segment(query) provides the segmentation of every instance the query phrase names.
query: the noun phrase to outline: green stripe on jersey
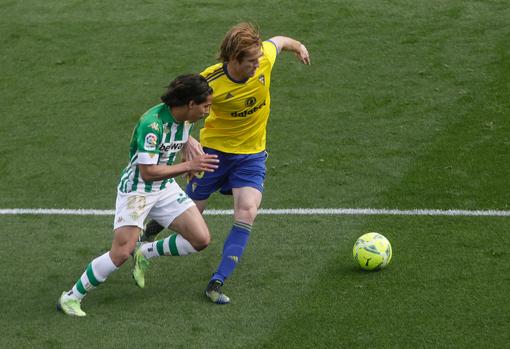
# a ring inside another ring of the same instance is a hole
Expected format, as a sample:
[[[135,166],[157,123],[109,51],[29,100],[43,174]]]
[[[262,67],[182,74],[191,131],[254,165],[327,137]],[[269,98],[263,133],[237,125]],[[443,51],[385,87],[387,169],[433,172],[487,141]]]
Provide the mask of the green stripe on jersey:
[[[133,180],[131,191],[136,191],[137,189],[139,177],[139,166],[136,166],[135,173]]]
[[[177,130],[175,136],[175,141],[182,141],[183,137],[183,132],[185,124],[186,123],[180,123],[182,124],[177,124]]]
[[[172,165],[176,156],[177,153],[174,153],[170,155],[168,161],[167,160],[167,165]]]
[[[153,181],[144,181],[145,184],[144,189],[145,192],[150,193],[152,191],[152,187]]]

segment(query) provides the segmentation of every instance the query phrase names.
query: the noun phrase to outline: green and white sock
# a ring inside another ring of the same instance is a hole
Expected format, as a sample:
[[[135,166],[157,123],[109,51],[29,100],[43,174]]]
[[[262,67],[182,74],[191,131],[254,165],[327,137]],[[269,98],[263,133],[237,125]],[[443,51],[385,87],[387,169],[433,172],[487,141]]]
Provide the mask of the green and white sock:
[[[162,240],[155,241],[151,243],[143,244],[140,248],[142,254],[148,259],[161,256],[185,256],[189,254],[198,252],[191,244],[189,241],[184,238],[179,234],[173,234],[168,237]]]
[[[81,276],[73,287],[67,294],[69,297],[80,300],[91,290],[103,283],[111,273],[118,269],[113,262],[108,251],[106,253],[94,259],[87,267],[85,271]]]

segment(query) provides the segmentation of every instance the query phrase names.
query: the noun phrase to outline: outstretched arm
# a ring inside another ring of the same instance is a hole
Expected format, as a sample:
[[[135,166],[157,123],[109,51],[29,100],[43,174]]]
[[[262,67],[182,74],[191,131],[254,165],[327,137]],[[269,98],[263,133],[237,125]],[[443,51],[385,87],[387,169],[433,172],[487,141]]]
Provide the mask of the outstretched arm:
[[[307,65],[311,64],[309,54],[307,48],[303,44],[296,40],[288,37],[282,36],[276,36],[268,39],[277,45],[278,51],[289,51],[294,52],[297,57],[302,63]]]

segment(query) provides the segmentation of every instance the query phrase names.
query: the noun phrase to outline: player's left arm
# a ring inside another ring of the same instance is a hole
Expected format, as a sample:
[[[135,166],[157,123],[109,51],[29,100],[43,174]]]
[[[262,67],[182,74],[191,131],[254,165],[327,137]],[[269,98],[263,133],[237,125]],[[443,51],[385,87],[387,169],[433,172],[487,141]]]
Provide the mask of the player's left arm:
[[[300,42],[292,38],[283,36],[276,36],[268,39],[276,45],[278,52],[285,51],[289,51],[295,53],[296,57],[304,64],[311,65],[310,57],[307,48]]]

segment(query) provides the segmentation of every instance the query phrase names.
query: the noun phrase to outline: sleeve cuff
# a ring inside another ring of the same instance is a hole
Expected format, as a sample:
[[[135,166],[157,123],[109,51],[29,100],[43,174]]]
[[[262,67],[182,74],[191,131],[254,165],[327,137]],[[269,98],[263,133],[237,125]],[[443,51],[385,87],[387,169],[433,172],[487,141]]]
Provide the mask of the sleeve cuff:
[[[138,153],[137,163],[140,164],[148,165],[157,164],[158,162],[159,154],[155,153],[151,153],[143,152],[142,153]]]

